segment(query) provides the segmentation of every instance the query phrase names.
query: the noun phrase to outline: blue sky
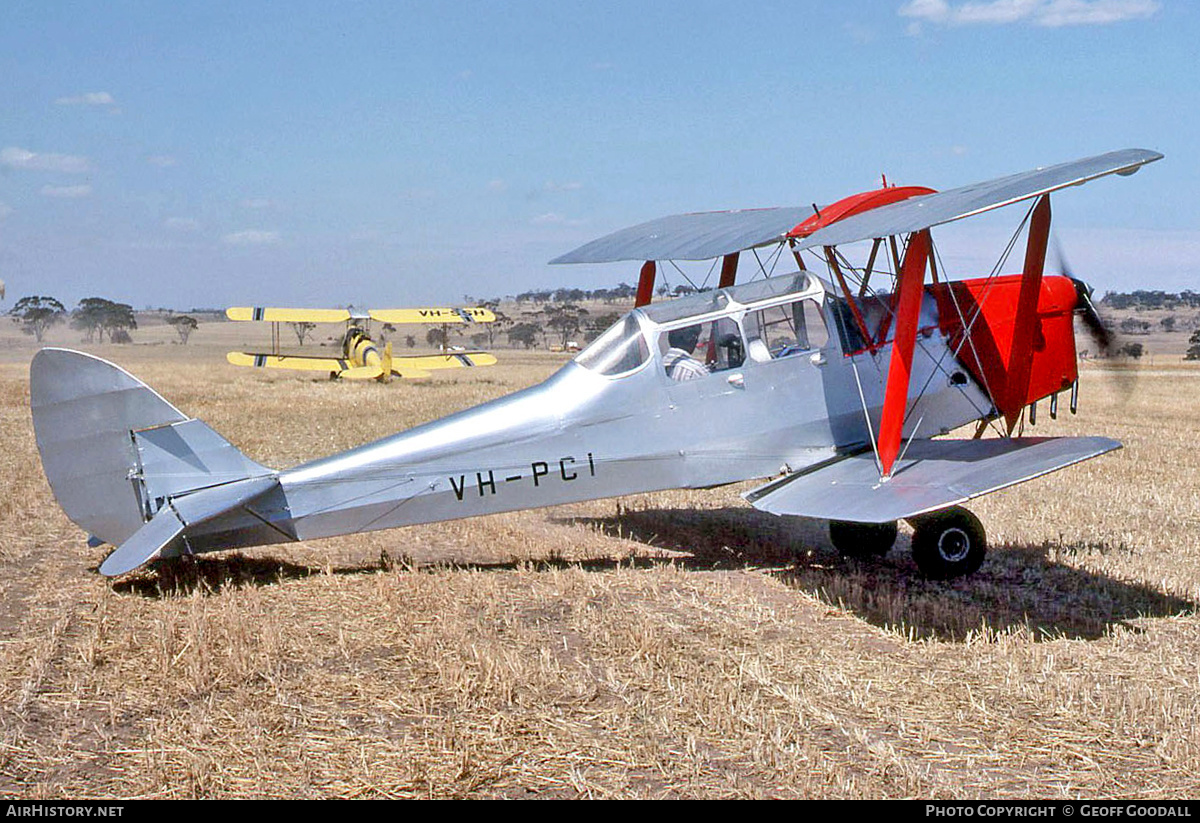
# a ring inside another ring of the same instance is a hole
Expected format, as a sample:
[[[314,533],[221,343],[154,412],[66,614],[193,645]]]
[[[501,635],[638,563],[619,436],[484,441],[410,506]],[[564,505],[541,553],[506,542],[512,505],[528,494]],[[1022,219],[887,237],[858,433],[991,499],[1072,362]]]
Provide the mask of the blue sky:
[[[1055,197],[1055,227],[1076,273],[1103,289],[1199,288],[1198,136],[1197,5],[1174,0],[1000,0],[996,2],[641,2],[79,3],[8,0],[0,8],[0,275],[8,284],[7,306],[23,294],[51,294],[70,304],[87,295],[174,309],[235,304],[400,306],[508,294],[539,286],[597,287],[635,279],[636,265],[549,267],[545,261],[611,230],[673,212],[828,202],[887,180],[945,188],[1124,147],[1155,148],[1167,157],[1129,179],[1111,177]],[[946,261],[961,277],[986,272],[1021,213],[1011,210],[935,232]]]

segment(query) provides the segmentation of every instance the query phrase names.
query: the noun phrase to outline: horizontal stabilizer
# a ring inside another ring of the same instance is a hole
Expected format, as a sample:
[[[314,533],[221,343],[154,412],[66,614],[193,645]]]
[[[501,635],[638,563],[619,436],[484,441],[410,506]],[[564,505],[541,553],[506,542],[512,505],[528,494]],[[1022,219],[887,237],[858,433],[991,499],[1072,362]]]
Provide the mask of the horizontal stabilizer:
[[[744,495],[754,507],[773,514],[867,523],[889,522],[941,509],[1028,480],[1122,447],[1118,441],[1096,436],[1064,438],[1012,438],[980,440],[915,440],[895,466],[892,476],[882,482],[872,451],[838,458],[769,483]]]
[[[273,475],[250,478],[207,488],[173,498],[166,502],[151,519],[109,555],[100,567],[100,572],[106,576],[116,576],[133,570],[159,557],[170,544],[182,535],[187,527],[199,524],[243,506],[278,486],[277,477]]]
[[[131,571],[158,557],[166,546],[182,534],[185,526],[173,510],[168,506],[159,511],[151,520],[139,529],[107,557],[101,565],[99,571],[105,576],[114,577]]]
[[[367,365],[365,366],[355,367],[339,372],[338,377],[345,379],[358,380],[373,380],[381,378],[384,373],[381,367],[377,365]]]

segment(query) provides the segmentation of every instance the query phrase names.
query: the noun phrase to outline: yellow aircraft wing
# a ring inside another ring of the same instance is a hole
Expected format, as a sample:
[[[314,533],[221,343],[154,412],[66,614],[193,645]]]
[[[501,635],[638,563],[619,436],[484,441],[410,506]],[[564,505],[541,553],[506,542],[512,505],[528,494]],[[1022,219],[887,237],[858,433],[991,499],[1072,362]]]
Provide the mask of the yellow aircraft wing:
[[[424,371],[431,371],[444,369],[494,365],[497,361],[496,357],[488,353],[471,351],[472,352],[450,352],[445,354],[427,355],[398,356],[393,358],[393,370],[403,371],[407,368],[417,368]]]
[[[328,323],[346,322],[352,317],[347,309],[313,309],[254,307],[231,307],[226,310],[227,319],[238,321],[297,322]]]
[[[226,360],[233,365],[249,367],[270,368],[335,373],[340,377],[351,379],[378,379],[382,374],[382,370],[377,366],[365,366],[355,367],[345,358],[294,356],[238,352],[229,352]],[[420,378],[430,376],[428,371],[413,363],[394,363],[392,372],[403,378]]]
[[[379,322],[395,324],[446,324],[495,322],[494,312],[484,308],[473,307],[457,308],[432,307],[428,308],[415,308],[370,310],[365,316]],[[231,307],[226,310],[227,319],[238,321],[338,323],[347,321],[355,317],[365,317],[359,313],[352,315],[348,309],[323,309],[256,307]]]
[[[344,358],[326,357],[292,356],[259,353],[229,352],[226,360],[233,365],[264,368],[278,368],[296,370],[335,372],[342,372],[352,368],[352,364]]]
[[[420,308],[373,310],[368,312],[371,319],[379,322],[395,324],[425,324],[486,323],[495,321],[495,314],[489,309],[474,307],[464,308]]]

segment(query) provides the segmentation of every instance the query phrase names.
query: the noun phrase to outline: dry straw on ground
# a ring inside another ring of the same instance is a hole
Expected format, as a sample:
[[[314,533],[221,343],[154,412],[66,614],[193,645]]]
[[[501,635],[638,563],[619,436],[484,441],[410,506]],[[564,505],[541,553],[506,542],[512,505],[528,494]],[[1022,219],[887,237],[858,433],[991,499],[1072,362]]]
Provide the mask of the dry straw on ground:
[[[29,343],[17,340],[0,353],[0,695],[0,793],[5,796],[236,797],[1181,797],[1200,793],[1200,468],[1197,370],[1157,368],[1141,375],[1131,396],[1095,370],[1085,376],[1081,415],[1039,425],[1039,433],[1105,433],[1125,441],[1124,451],[977,502],[973,507],[988,528],[994,549],[977,576],[948,584],[925,583],[909,559],[907,530],[889,557],[869,564],[840,561],[820,527],[755,513],[737,497],[742,488],[651,495],[199,558],[194,564],[149,570],[111,584],[94,571],[107,549],[90,549],[54,503],[40,469],[27,412]],[[439,377],[421,385],[348,385],[228,368],[202,326],[190,346],[102,347],[186,411],[202,417],[259,461],[281,466],[358,443],[513,390],[550,374],[560,360],[513,354],[495,368]]]

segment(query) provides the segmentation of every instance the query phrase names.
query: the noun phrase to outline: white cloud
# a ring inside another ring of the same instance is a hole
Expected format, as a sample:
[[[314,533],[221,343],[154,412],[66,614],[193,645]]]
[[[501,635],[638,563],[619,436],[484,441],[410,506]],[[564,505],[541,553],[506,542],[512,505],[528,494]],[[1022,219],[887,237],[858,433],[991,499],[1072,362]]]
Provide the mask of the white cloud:
[[[1038,21],[1039,25],[1050,27],[1077,25],[1103,25],[1131,19],[1147,18],[1156,13],[1161,5],[1154,0],[1096,0],[1096,2],[1083,2],[1083,0],[1056,0],[1048,5]]]
[[[239,204],[241,208],[254,210],[270,208],[273,205],[271,200],[264,198],[248,198],[240,201]]]
[[[164,226],[170,229],[181,231],[195,231],[201,229],[201,223],[194,218],[180,217],[171,217],[164,220]]]
[[[575,191],[582,189],[583,187],[582,183],[578,182],[557,183],[553,181],[547,181],[544,187],[546,191],[552,192]]]
[[[62,105],[112,106],[117,103],[109,92],[90,92],[73,96],[61,97],[55,100],[55,104]]]
[[[166,168],[176,165],[176,160],[173,156],[165,155],[151,155],[146,158],[146,162],[151,165],[161,168]]]
[[[916,21],[908,26],[908,34],[920,34],[920,21],[943,25],[1004,25],[1025,21],[1043,27],[1056,27],[1082,25],[1104,25],[1136,19],[1144,19],[1157,13],[1161,6],[1158,0],[976,0],[972,2],[951,3],[946,0],[911,0],[899,8],[898,14]]]
[[[13,213],[13,209],[4,203],[0,201],[0,220],[4,219],[8,216]]]
[[[539,225],[552,225],[577,226],[585,225],[586,220],[572,219],[568,218],[556,213],[546,213],[536,216],[530,220],[532,224]]]
[[[244,230],[227,234],[222,238],[224,243],[231,245],[270,245],[280,242],[280,233],[275,231],[251,230]]]
[[[498,178],[488,181],[487,187],[489,191],[498,192],[505,192],[507,189],[507,184],[505,180]]]
[[[61,186],[52,186],[46,185],[41,190],[41,195],[48,197],[62,199],[76,199],[90,196],[93,188],[89,185]]]
[[[0,165],[6,166],[17,169],[60,172],[69,173],[85,173],[91,169],[86,157],[57,154],[37,153],[19,147],[7,147],[0,150]]]

